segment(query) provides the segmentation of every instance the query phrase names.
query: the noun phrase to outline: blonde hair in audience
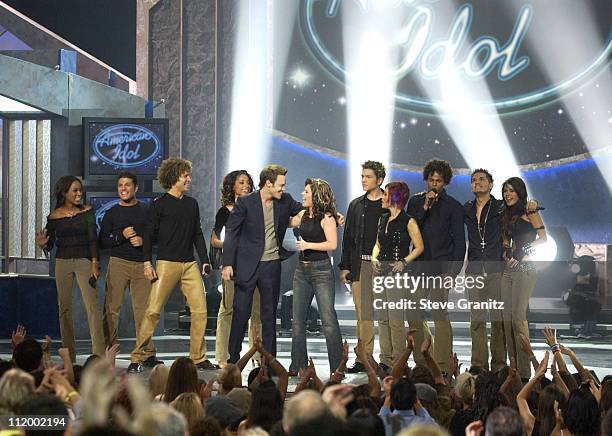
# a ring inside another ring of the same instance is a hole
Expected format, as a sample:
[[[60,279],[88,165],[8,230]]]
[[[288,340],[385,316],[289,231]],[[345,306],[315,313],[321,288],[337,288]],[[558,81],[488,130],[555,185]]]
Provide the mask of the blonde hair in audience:
[[[169,369],[166,365],[162,364],[158,364],[152,369],[149,380],[149,387],[151,398],[154,398],[161,394],[164,394],[168,378]]]
[[[190,427],[197,421],[204,416],[204,410],[200,398],[197,393],[190,392],[186,392],[178,395],[170,404],[172,408],[183,414],[189,427]]]

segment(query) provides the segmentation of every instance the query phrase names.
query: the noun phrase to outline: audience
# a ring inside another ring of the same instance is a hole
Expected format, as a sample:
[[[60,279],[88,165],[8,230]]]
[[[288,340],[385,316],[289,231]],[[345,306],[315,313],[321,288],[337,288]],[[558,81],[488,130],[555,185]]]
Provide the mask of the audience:
[[[313,362],[300,371],[300,381],[294,393],[286,399],[288,378],[286,369],[264,349],[259,338],[236,365],[229,364],[219,372],[216,393],[213,378],[205,383],[199,380],[196,367],[188,357],[177,358],[169,370],[161,364],[151,371],[146,388],[142,382],[142,376],[119,376],[113,362],[118,349],[107,349],[105,356],[91,356],[83,366],[73,366],[65,349],[58,350],[60,365],[56,365],[50,354],[50,339],[40,342],[25,336],[25,328],[20,326],[12,335],[13,359],[9,362],[0,361],[0,416],[43,415],[66,416],[67,428],[45,432],[49,435],[124,435],[267,435],[298,436],[302,435],[413,436],[521,436],[525,435],[580,436],[612,436],[612,377],[606,377],[601,384],[583,366],[573,351],[557,342],[554,330],[546,329],[544,333],[549,348],[540,362],[529,352],[535,373],[524,385],[517,373],[515,361],[496,374],[476,366],[460,374],[456,355],[450,356],[450,374],[443,374],[438,364],[430,355],[431,337],[426,337],[420,350],[424,363],[410,368],[407,363],[414,348],[413,330],[407,331],[407,348],[387,374],[359,342],[355,349],[367,371],[367,382],[355,386],[345,383],[342,367],[325,382],[319,380]],[[248,376],[248,388],[242,386],[242,371],[256,351],[262,354],[261,367],[255,368]],[[564,361],[567,356],[578,373],[575,380]],[[531,345],[521,337],[521,347],[531,350]],[[275,382],[268,373],[276,374]]]

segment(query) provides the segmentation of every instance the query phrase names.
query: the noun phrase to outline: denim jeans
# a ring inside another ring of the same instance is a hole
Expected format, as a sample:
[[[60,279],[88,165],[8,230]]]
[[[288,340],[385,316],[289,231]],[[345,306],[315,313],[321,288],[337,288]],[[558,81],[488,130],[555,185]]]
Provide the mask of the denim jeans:
[[[342,356],[342,339],[335,309],[335,294],[333,270],[330,261],[326,260],[307,262],[299,262],[294,274],[293,289],[292,351],[291,353],[292,361],[290,369],[296,371],[301,368],[307,367],[308,361],[306,342],[306,328],[308,309],[314,296],[317,302],[327,346],[330,371],[336,371]]]

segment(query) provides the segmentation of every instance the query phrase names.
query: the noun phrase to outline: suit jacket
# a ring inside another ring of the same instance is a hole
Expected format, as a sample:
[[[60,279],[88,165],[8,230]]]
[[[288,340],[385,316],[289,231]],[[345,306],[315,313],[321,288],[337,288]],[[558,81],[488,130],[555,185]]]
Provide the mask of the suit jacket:
[[[238,198],[225,227],[225,237],[223,245],[223,266],[232,266],[234,270],[234,279],[239,282],[246,282],[253,276],[263,253],[265,242],[263,208],[259,189],[251,194]],[[293,253],[286,250],[281,246],[291,217],[299,213],[303,208],[301,203],[295,201],[290,194],[284,193],[280,200],[274,199],[274,227],[281,260],[288,258]]]

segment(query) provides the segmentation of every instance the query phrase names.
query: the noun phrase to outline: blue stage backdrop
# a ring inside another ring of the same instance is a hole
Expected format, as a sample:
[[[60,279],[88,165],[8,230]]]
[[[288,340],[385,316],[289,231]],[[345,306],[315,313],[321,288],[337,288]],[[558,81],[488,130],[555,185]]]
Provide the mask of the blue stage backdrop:
[[[390,84],[389,101],[393,103],[385,123],[389,130],[361,145],[360,156],[395,163],[385,181],[405,180],[415,194],[425,187],[418,170],[433,157],[446,160],[459,171],[447,190],[461,202],[471,199],[468,168],[484,165],[497,177],[494,194],[499,197],[503,171],[526,178],[531,196],[547,209],[542,213],[547,226],[567,226],[575,242],[612,243],[612,201],[609,188],[612,184],[612,174],[604,174],[612,165],[611,135],[612,131],[612,28],[612,11],[609,2],[594,0],[521,1],[387,0],[298,0],[290,42],[276,40],[274,74],[280,84],[275,98],[278,102],[273,123],[274,138],[269,160],[289,166],[289,192],[300,193],[305,176],[326,178],[335,189],[340,210],[345,210],[349,200],[347,162],[353,138],[366,135],[389,105],[378,102],[374,94],[359,101],[360,93],[384,92],[383,84]],[[372,73],[374,62],[383,65],[381,51],[390,53],[384,76]],[[382,155],[384,133],[390,133],[389,155]],[[382,79],[373,80],[360,79],[361,75]],[[363,112],[356,122],[355,111]],[[366,52],[371,58],[359,59]],[[599,167],[591,157],[597,156]]]
[[[567,227],[574,242],[612,243],[612,200],[606,183],[592,159],[588,159],[556,167],[529,171],[522,173],[531,188],[530,196],[538,200],[546,210],[542,212],[547,226],[556,226]],[[348,177],[348,166],[345,159],[320,152],[302,145],[296,144],[280,137],[276,137],[272,145],[271,155],[274,162],[289,167],[287,190],[299,200],[306,177],[319,177],[328,181],[334,189],[339,209],[344,214],[350,201],[347,185]],[[391,169],[385,181],[402,180],[408,184],[412,194],[424,190],[424,183],[420,173]],[[472,198],[468,175],[455,175],[447,191],[460,201],[464,202]],[[608,156],[604,160],[611,164],[612,156]]]

